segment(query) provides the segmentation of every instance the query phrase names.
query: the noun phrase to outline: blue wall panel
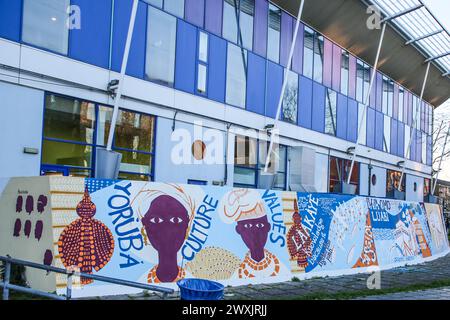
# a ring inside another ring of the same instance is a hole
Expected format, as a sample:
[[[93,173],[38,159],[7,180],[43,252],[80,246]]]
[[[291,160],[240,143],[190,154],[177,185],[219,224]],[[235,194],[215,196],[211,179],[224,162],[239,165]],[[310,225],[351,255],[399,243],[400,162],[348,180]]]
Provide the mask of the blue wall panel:
[[[283,68],[279,65],[269,61],[267,69],[267,76],[266,99],[266,108],[265,115],[272,118],[276,117],[277,108],[281,92],[283,77]]]
[[[265,90],[266,68],[266,63],[265,59],[261,57],[250,52],[248,52],[248,66],[247,97],[247,110],[258,113],[259,114],[264,115],[265,97]]]
[[[348,99],[345,95],[338,94],[337,103],[337,129],[336,136],[339,138],[343,139],[347,139],[347,127],[348,103]]]
[[[422,162],[422,148],[423,142],[422,140],[424,136],[420,130],[417,130],[417,134],[416,149],[416,161],[418,162]]]
[[[225,102],[226,72],[226,67],[227,45],[226,41],[216,36],[210,35],[209,40],[209,54],[208,87],[208,97],[213,100],[220,102]]]
[[[14,41],[19,42],[21,37],[20,33],[21,31],[22,4],[22,0],[0,0],[0,37],[8,39]]]
[[[432,137],[433,136],[429,135],[427,137],[427,149],[426,153],[427,155],[426,164],[431,166],[432,164],[432,146],[433,140],[432,142]]]
[[[326,90],[325,87],[313,81],[313,106],[312,110],[309,110],[309,113],[305,114],[304,117],[312,118],[312,129],[319,132],[325,132],[325,94]],[[301,117],[304,115],[300,112],[299,117]],[[305,88],[300,87],[300,90],[304,90]]]
[[[70,4],[79,6],[81,10],[81,29],[75,29],[70,31],[69,46],[69,56],[74,59],[105,68],[109,68],[110,34],[111,20],[112,0],[98,0],[94,1],[88,0],[72,0]]]
[[[394,155],[398,155],[398,139],[397,135],[398,129],[398,124],[397,120],[393,119],[391,119],[391,141],[387,141],[387,143],[390,143],[390,153]]]
[[[358,130],[358,104],[355,100],[351,99],[348,99],[348,103],[347,132],[347,140],[352,142],[356,142],[357,138]]]
[[[135,27],[132,41],[127,68],[127,74],[134,77],[140,78],[144,78],[145,68],[146,43],[147,13],[147,5],[140,1],[139,4]],[[126,0],[124,1],[114,1],[114,8],[113,33],[113,39],[111,57],[111,69],[117,72],[120,72],[121,68],[126,39],[128,31],[130,17],[132,6],[132,0]]]
[[[416,130],[414,129],[410,129],[414,131],[412,131],[412,136],[411,140],[412,140],[410,144],[410,154],[409,159],[413,161],[416,161],[416,145],[417,137]]]
[[[195,93],[196,66],[197,44],[197,28],[179,19],[177,27],[177,37],[175,77],[175,88],[190,93]]]
[[[310,129],[312,128],[312,115],[313,101],[313,97],[315,93],[313,95],[313,82],[311,79],[301,76],[299,78],[299,86],[298,109],[298,113],[297,120],[299,126]],[[316,91],[317,83],[314,89]]]
[[[397,146],[397,155],[401,157],[404,157],[405,143],[405,126],[403,122],[398,122],[398,128],[397,139],[398,139]]]
[[[383,145],[384,127],[384,117],[383,113],[379,112],[376,112],[375,134],[375,149],[382,151],[383,151]]]
[[[375,111],[374,109],[369,107],[368,109],[367,107],[367,121],[366,126],[367,124],[366,140],[366,144],[368,147],[375,148],[375,124],[376,120]]]

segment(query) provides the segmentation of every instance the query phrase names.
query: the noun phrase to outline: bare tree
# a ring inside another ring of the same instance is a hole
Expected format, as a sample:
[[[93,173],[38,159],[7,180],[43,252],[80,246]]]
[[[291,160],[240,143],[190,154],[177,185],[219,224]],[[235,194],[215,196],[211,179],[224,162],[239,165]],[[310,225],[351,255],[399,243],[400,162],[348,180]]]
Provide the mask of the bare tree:
[[[436,173],[439,169],[439,165],[442,158],[442,169],[450,166],[450,136],[448,139],[447,145],[445,146],[446,137],[449,133],[450,119],[450,101],[447,101],[445,104],[435,110],[434,115],[433,142],[433,169]]]

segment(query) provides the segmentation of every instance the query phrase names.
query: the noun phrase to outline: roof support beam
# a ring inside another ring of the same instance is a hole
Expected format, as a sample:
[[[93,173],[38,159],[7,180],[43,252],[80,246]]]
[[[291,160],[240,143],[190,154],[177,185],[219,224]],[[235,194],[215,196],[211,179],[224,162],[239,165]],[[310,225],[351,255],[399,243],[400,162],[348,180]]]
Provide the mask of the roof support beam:
[[[441,55],[429,58],[426,61],[425,59],[425,63],[431,62],[445,57],[449,55],[450,55],[450,52],[446,52],[448,53],[441,54]]]
[[[385,18],[381,21],[381,23],[388,22],[392,20],[396,19],[402,16],[410,13],[417,10],[425,6],[422,4],[420,4],[416,6],[408,9],[406,10],[393,15]]]
[[[438,30],[436,31],[423,36],[410,40],[405,43],[405,45],[409,45],[417,42],[428,38],[434,36],[443,32],[445,30]]]

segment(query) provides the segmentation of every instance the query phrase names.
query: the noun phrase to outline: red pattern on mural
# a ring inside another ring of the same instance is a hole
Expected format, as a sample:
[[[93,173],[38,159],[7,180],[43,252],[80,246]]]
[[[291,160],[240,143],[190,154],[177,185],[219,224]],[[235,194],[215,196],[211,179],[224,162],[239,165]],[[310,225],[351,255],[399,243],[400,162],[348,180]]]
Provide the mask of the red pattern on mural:
[[[287,240],[289,253],[291,258],[297,260],[297,264],[300,268],[305,269],[308,265],[308,259],[311,255],[312,246],[312,242],[310,237],[307,231],[303,228],[301,215],[299,213],[297,198],[294,203],[294,209],[293,220],[294,224],[289,230],[287,236]]]
[[[96,212],[96,206],[91,200],[87,187],[82,200],[77,206],[76,211],[80,218],[73,222],[63,230],[58,242],[58,248],[61,260],[66,268],[71,268],[76,267],[83,273],[92,274],[93,270],[98,271],[103,268],[110,260],[113,254],[114,248],[114,239],[110,230],[101,222],[93,218]],[[93,280],[81,277],[81,284],[85,285],[93,282]]]
[[[362,252],[356,263],[353,267],[354,268],[366,267],[373,266],[378,266],[378,262],[374,238],[372,228],[371,221],[369,212],[367,213],[365,230],[364,237],[364,243]]]

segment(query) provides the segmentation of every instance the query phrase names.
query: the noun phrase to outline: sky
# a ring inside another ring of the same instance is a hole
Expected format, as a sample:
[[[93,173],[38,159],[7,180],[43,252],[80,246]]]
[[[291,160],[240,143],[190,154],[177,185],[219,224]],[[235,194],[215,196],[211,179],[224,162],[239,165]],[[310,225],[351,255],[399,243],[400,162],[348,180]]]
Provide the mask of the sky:
[[[423,0],[423,1],[441,23],[450,31],[450,0]],[[445,118],[450,119],[450,100],[443,105],[436,109],[435,113],[436,117],[439,113],[442,117],[445,113]],[[439,179],[450,181],[450,160],[447,160],[442,166],[443,171],[440,174]]]

